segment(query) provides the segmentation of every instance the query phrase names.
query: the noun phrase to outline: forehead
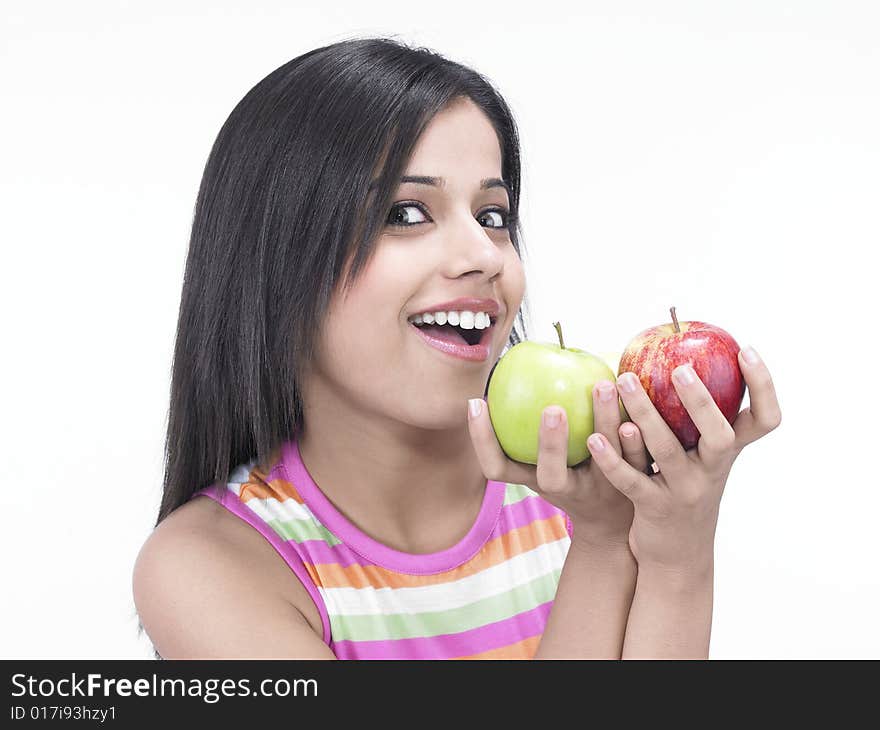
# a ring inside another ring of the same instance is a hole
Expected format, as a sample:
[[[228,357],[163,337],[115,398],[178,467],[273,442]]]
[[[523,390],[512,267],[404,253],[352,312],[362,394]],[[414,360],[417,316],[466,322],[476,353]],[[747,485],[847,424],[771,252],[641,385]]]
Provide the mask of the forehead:
[[[457,100],[437,114],[429,123],[415,146],[407,172],[413,174],[427,174],[445,177],[454,181],[458,179],[469,184],[471,180],[491,176],[501,176],[502,159],[500,145],[494,128],[485,113],[470,100]]]

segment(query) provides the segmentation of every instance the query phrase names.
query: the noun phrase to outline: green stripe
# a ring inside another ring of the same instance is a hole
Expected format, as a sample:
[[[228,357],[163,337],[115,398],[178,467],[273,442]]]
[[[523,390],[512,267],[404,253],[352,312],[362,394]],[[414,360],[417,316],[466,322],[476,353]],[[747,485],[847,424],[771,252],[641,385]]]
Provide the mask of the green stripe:
[[[341,543],[327,528],[310,520],[283,520],[271,519],[266,522],[284,540],[293,540],[297,542],[302,542],[306,540],[322,540],[331,546]]]
[[[537,493],[524,485],[507,483],[506,487],[506,491],[503,505],[513,504],[531,496],[536,496]]]
[[[348,640],[362,641],[428,637],[465,631],[499,621],[532,609],[554,598],[561,572],[561,567],[504,593],[483,599],[455,609],[431,612],[369,615],[341,615],[332,613],[332,604],[328,604],[332,635],[335,641]]]

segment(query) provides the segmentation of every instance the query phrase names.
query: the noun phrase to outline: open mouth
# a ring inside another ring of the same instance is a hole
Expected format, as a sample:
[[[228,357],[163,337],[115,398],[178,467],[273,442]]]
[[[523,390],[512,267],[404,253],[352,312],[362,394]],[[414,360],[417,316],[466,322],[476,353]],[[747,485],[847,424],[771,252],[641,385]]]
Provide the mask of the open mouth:
[[[439,340],[459,345],[474,346],[480,344],[488,344],[491,338],[495,322],[491,321],[489,326],[482,329],[473,328],[467,329],[460,326],[447,323],[440,325],[433,323],[429,324],[409,322],[418,329],[424,334]]]
[[[479,330],[475,329],[465,329],[455,325],[447,324],[443,325],[431,324],[413,325],[425,334],[444,341],[459,344],[465,344],[469,346],[479,344],[483,337],[491,328]]]

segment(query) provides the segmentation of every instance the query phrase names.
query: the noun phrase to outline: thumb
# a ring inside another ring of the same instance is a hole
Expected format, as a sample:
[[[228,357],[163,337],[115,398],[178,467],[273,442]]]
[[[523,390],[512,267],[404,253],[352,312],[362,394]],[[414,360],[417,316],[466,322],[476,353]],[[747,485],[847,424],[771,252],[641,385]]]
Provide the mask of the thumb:
[[[587,444],[594,462],[610,484],[635,504],[639,503],[648,492],[647,490],[654,487],[649,477],[632,466],[620,456],[603,435],[596,431],[587,440]]]

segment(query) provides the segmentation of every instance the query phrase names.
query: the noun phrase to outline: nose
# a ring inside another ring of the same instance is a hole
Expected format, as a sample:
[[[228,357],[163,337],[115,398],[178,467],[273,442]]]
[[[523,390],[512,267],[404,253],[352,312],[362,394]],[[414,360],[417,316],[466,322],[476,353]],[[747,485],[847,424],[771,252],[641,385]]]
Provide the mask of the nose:
[[[449,259],[453,268],[458,270],[457,275],[467,272],[478,271],[483,272],[487,278],[493,277],[503,268],[504,258],[503,246],[506,242],[506,236],[502,237],[503,231],[496,233],[481,225],[478,218],[468,211],[459,217],[449,231],[450,239],[448,249],[452,254]]]

